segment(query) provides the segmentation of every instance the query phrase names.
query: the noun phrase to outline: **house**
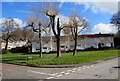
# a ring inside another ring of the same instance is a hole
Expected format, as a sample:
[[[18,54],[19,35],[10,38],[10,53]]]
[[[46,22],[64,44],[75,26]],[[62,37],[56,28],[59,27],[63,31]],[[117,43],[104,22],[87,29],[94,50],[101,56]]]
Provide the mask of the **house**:
[[[77,48],[77,49],[82,50],[83,50],[90,47],[98,48],[98,45],[101,44],[107,47],[113,47],[114,45],[113,34],[87,34],[85,35],[79,35],[78,38],[77,43],[78,41]],[[56,43],[56,39],[55,36],[50,36],[48,37],[42,37],[42,44],[43,48],[44,48],[48,49],[47,48],[51,51],[56,51],[57,49]],[[61,48],[64,47],[68,49],[69,50],[73,49],[74,45],[74,39],[73,41],[72,36],[60,36],[60,44]],[[34,38],[32,42],[32,52],[39,52],[39,42],[38,37],[36,38]]]
[[[7,49],[15,48],[18,47],[23,47],[21,46],[28,44],[24,41],[17,41],[13,42],[8,42],[8,48]],[[1,49],[4,49],[6,44],[7,43],[2,42],[1,45]]]

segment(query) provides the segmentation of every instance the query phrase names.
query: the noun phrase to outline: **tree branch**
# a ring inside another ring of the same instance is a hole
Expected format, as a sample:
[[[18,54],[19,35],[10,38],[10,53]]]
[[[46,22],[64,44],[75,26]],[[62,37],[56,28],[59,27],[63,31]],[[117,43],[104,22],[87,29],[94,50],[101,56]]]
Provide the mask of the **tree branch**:
[[[57,34],[55,30],[55,25],[54,20],[55,22],[55,17],[52,17],[52,29],[55,36],[57,36]]]

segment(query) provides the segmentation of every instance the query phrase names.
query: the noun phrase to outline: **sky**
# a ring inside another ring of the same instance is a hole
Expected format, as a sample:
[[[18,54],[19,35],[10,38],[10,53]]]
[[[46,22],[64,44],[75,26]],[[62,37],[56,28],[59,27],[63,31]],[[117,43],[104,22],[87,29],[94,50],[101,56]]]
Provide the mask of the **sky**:
[[[90,24],[90,31],[84,32],[81,33],[84,34],[97,34],[101,32],[102,33],[115,33],[117,32],[116,28],[111,26],[110,21],[111,18],[113,14],[117,12],[118,8],[118,3],[116,2],[67,2],[61,1],[63,2],[58,2],[60,6],[60,11],[58,15],[61,19],[62,20],[67,21],[68,18],[73,11],[77,11],[77,12],[81,17],[85,17],[89,20]],[[0,18],[0,21],[1,23],[3,18],[8,18],[8,17],[12,18],[21,25],[22,28],[24,24],[25,25],[27,19],[27,15],[28,17],[32,11],[31,10],[31,5],[40,4],[44,3],[42,2],[2,2],[2,18]]]

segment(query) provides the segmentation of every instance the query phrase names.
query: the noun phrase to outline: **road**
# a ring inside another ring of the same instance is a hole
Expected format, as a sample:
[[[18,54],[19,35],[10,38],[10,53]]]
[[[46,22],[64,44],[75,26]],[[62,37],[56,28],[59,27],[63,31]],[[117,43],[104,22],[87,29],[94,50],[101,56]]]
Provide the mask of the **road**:
[[[88,65],[87,67],[87,65],[79,67],[69,68],[39,68],[33,67],[21,66],[9,64],[6,64],[2,63],[2,78],[5,79],[118,79],[118,72],[119,68],[117,68],[118,66],[118,58],[114,58],[116,59],[106,60],[108,61],[103,61],[97,64]]]

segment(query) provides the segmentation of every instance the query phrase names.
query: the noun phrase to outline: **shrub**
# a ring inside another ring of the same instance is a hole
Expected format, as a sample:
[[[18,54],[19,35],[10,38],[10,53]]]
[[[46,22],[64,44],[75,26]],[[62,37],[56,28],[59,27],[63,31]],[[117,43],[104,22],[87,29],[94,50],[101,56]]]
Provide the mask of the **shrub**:
[[[93,47],[93,46],[90,47],[85,49],[85,51],[96,51],[98,49]]]
[[[9,51],[12,53],[31,53],[32,47],[30,46],[24,46],[20,47],[13,48]]]

